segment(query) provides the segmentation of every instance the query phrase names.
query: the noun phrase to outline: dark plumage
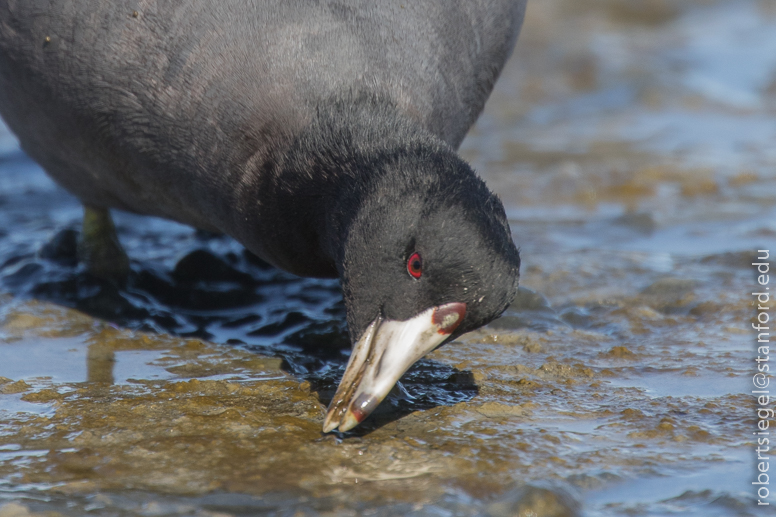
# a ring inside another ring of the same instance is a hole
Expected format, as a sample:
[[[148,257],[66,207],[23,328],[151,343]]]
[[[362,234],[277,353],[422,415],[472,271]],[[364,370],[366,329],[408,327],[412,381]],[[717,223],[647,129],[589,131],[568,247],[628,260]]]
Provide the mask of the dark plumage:
[[[96,209],[115,208],[172,219],[204,229],[228,233],[266,261],[299,275],[340,277],[355,351],[323,428],[346,430],[362,420],[415,360],[449,338],[487,323],[506,309],[517,289],[519,259],[501,203],[454,150],[478,115],[516,39],[524,11],[524,1],[480,0],[396,2],[264,1],[142,0],[130,7],[99,0],[0,0],[0,111],[26,151],[59,183]],[[417,278],[408,271],[408,260],[417,253],[423,262]]]

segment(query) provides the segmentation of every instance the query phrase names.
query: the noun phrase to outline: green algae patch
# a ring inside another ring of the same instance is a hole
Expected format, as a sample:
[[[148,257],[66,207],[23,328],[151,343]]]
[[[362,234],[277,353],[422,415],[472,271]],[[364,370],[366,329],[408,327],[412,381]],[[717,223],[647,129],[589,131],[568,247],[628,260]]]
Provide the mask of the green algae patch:
[[[606,352],[599,355],[603,358],[608,358],[630,360],[634,360],[637,356],[630,349],[625,346],[614,346]]]
[[[0,506],[0,517],[63,517],[64,514],[52,511],[36,512],[30,510],[27,506],[16,503],[8,503]]]
[[[24,381],[20,380],[15,382],[9,382],[5,383],[0,386],[0,394],[6,394],[4,395],[22,393],[28,391],[32,387]]]
[[[60,401],[64,399],[64,395],[52,389],[43,389],[32,393],[25,394],[20,399],[27,402],[47,403]]]
[[[476,408],[477,412],[489,418],[497,418],[520,417],[526,416],[531,414],[530,408],[533,407],[533,404],[519,405],[510,405],[493,402],[487,402]]]
[[[3,310],[0,314],[0,346],[3,340],[9,340],[18,339],[26,335],[32,335],[44,337],[59,337],[79,335],[98,323],[93,319],[77,311],[73,311],[56,305],[37,301],[27,301],[22,304],[6,298],[2,304]]]

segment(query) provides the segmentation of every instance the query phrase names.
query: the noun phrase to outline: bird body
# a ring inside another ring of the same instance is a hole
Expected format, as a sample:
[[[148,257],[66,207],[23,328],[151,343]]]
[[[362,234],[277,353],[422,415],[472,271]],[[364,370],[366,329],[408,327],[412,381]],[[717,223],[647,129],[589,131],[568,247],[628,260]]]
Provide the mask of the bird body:
[[[486,323],[505,309],[516,289],[519,261],[500,202],[454,152],[479,114],[515,42],[524,14],[525,0],[322,1],[302,0],[141,0],[127,5],[101,0],[0,0],[0,113],[26,150],[55,180],[89,206],[120,209],[173,220],[207,230],[230,234],[267,262],[302,276],[338,276],[343,283],[350,333],[355,344],[377,320],[403,321],[433,308],[461,302],[467,309],[453,311],[462,332]],[[423,279],[396,290],[397,278],[405,283],[407,254],[421,249],[426,265]],[[462,227],[474,233],[457,238],[453,234]]]

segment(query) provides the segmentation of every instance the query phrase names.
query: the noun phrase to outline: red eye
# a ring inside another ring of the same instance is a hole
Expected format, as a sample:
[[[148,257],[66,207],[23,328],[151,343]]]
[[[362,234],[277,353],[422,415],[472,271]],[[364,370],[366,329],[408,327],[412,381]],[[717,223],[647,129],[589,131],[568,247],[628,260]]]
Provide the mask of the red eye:
[[[409,257],[407,264],[407,269],[409,274],[413,277],[417,279],[421,277],[422,273],[422,259],[419,253],[415,252]]]

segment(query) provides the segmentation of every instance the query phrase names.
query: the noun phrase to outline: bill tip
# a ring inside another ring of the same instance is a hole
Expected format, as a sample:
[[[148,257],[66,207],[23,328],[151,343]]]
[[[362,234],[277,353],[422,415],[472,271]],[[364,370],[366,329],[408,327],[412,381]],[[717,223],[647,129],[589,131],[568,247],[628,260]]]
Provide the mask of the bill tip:
[[[357,426],[361,422],[356,415],[352,412],[348,411],[340,423],[339,428],[339,432],[345,432],[350,430]]]

